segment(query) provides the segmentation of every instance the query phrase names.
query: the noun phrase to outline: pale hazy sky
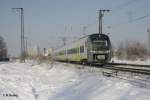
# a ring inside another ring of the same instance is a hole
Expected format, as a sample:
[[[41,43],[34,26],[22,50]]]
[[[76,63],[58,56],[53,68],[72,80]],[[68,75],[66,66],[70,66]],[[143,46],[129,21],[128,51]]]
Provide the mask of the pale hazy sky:
[[[108,13],[105,13],[103,20],[103,26],[104,33],[110,33],[110,37],[113,44],[115,45],[121,41],[136,40],[147,43],[147,34],[146,30],[150,27],[150,0],[0,0],[0,35],[3,36],[7,44],[9,50],[9,54],[14,55],[18,55],[20,52],[20,18],[19,13],[13,12],[10,8],[20,7],[24,8],[25,32],[25,36],[28,37],[29,45],[39,45],[41,48],[55,46],[62,44],[60,37],[65,36],[69,37],[69,41],[73,40],[75,37],[79,37],[83,36],[83,26],[87,27],[85,31],[86,34],[90,34],[93,33],[98,32],[98,9],[111,9],[112,11]]]

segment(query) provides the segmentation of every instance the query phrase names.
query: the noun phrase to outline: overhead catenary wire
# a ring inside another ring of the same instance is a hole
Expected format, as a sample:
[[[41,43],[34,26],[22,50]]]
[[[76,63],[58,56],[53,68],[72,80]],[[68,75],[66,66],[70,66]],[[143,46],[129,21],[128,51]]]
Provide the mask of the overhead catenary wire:
[[[115,29],[113,28],[117,28],[123,25],[126,25],[139,20],[149,17],[149,14],[144,16],[142,16],[138,18],[133,18],[133,16],[135,12],[135,11],[137,11],[137,6],[134,11],[134,12],[132,11],[131,11],[128,13],[129,19],[128,21],[122,21],[124,22],[114,24],[109,26],[109,27]],[[116,16],[116,12],[120,11],[129,6],[129,5],[133,5],[133,4],[138,2],[139,1],[141,0],[130,0],[122,4],[115,7],[111,8],[113,11],[113,13],[110,13],[110,15],[111,17],[114,13]],[[146,1],[144,4],[144,6],[146,2],[147,5],[147,3]]]
[[[110,7],[110,11],[111,9],[113,13],[110,14],[111,17],[113,15],[111,14],[116,14],[116,12],[120,11],[129,6],[130,5],[134,4],[136,2],[140,0],[129,0],[121,4],[114,7]],[[98,22],[94,20],[92,23],[85,25],[88,30],[91,26],[95,26],[97,23]],[[109,27],[111,28],[110,25]],[[120,24],[119,23],[119,25],[120,25]],[[113,24],[113,26],[114,26],[114,25]]]
[[[150,17],[150,14],[149,14],[142,16],[135,19],[130,22],[138,21],[144,19],[148,17]]]
[[[110,28],[114,29],[120,27],[123,25],[125,25],[133,23],[144,19],[150,17],[150,14],[148,14],[134,19],[132,17],[132,20],[123,22],[124,23],[119,23],[115,25],[112,25],[114,26]]]
[[[115,12],[111,13],[114,14],[117,12],[122,10],[130,5],[134,4],[136,2],[140,0],[130,0],[128,1],[114,7],[109,8]]]

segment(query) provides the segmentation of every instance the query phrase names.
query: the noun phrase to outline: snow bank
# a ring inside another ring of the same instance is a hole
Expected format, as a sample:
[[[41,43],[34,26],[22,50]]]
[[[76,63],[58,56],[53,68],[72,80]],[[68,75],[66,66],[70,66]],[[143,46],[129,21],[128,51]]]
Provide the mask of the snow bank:
[[[86,71],[84,70],[86,69],[78,69],[74,67],[75,65],[68,64],[56,63],[52,66],[47,64],[38,65],[32,62],[28,63],[23,63],[16,62],[12,63],[1,63],[0,66],[0,100],[149,100],[150,96],[150,90],[145,88],[134,86],[129,83],[125,81],[110,77],[105,77],[100,74],[101,73],[97,73]]]
[[[116,63],[122,63],[135,64],[148,65],[150,65],[150,59],[149,59],[145,61],[138,60],[134,61],[126,60],[121,60],[116,58],[112,58],[111,62],[112,61]]]

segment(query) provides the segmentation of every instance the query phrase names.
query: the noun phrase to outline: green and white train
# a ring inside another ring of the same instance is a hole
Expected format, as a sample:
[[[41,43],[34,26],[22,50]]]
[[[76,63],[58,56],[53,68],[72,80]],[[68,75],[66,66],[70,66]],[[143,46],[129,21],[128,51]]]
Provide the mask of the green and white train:
[[[112,51],[111,50],[111,44],[110,40],[108,36],[104,34],[100,34],[96,33],[94,34],[88,35],[66,45],[58,49],[54,50],[53,55],[54,53],[54,59],[56,60],[69,62],[73,62],[90,63],[101,63],[103,64],[111,60]]]

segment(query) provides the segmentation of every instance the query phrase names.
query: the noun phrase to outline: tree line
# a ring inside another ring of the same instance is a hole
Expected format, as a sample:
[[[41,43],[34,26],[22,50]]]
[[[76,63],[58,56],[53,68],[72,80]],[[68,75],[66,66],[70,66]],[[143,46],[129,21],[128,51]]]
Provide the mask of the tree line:
[[[113,56],[119,59],[134,60],[144,60],[148,59],[148,58],[150,55],[150,53],[148,47],[144,44],[138,41],[129,41],[127,42],[121,42],[116,49],[113,49]]]

